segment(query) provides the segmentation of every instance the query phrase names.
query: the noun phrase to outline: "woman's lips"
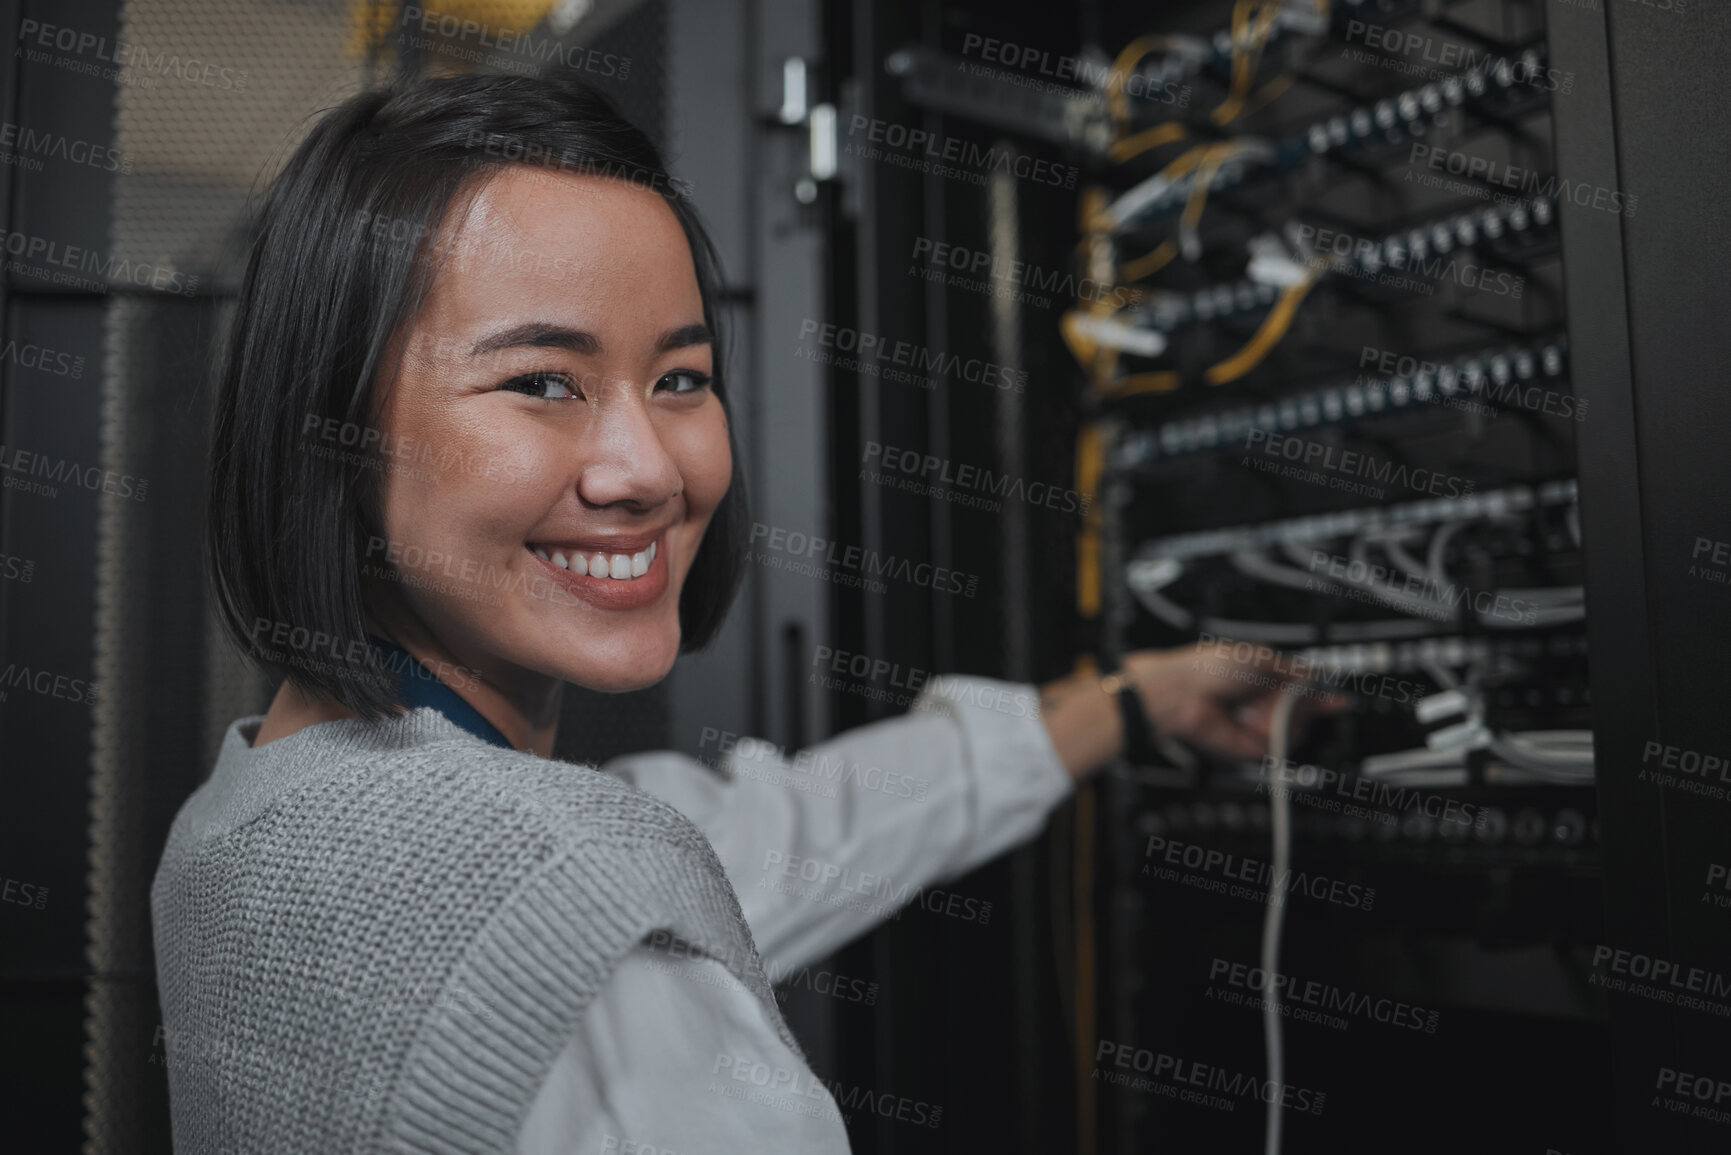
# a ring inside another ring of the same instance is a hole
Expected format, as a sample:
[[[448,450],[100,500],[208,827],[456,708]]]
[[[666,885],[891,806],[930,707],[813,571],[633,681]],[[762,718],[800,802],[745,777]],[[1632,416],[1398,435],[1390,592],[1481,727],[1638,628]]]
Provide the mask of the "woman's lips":
[[[557,543],[527,543],[526,548],[559,587],[600,608],[615,610],[635,609],[651,604],[662,596],[669,584],[664,533],[634,552],[561,546]]]

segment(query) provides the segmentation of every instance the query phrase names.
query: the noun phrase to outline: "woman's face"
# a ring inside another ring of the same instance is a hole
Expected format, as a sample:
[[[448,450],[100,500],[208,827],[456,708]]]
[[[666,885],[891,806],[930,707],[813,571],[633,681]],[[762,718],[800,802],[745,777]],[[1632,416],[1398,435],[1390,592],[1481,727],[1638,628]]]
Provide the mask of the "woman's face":
[[[399,339],[401,363],[380,404],[383,539],[369,546],[368,573],[396,572],[385,587],[456,660],[506,683],[515,667],[609,692],[641,688],[666,676],[678,653],[680,591],[709,521],[728,488],[732,467],[725,412],[709,385],[713,352],[688,241],[661,195],[610,179],[512,165],[487,179],[469,199],[459,197],[440,233],[443,256],[424,307]]]

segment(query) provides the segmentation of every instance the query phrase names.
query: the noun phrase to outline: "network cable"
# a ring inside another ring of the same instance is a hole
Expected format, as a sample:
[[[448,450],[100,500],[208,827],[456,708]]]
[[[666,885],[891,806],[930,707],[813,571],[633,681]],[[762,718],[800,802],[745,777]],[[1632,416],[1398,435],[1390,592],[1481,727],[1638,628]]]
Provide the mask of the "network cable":
[[[1284,1057],[1278,981],[1273,981],[1279,970],[1279,954],[1284,925],[1285,895],[1281,892],[1290,871],[1291,843],[1290,799],[1286,788],[1271,782],[1268,790],[1272,838],[1271,871],[1267,891],[1260,957],[1261,968],[1268,977],[1262,1007],[1267,1069],[1271,1093],[1268,1097],[1265,1130],[1265,1155],[1279,1155],[1282,1139],[1281,1117],[1284,1082]],[[1299,694],[1290,685],[1282,690],[1275,704],[1270,723],[1270,766],[1286,766],[1292,713]]]

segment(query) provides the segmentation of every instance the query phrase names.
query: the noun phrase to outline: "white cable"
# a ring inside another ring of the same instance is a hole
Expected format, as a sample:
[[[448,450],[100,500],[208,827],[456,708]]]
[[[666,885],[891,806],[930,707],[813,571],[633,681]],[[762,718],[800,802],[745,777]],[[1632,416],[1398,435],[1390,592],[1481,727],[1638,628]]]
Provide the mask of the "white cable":
[[[1232,150],[1220,163],[1209,181],[1208,190],[1229,182],[1246,162],[1271,163],[1276,159],[1276,152],[1272,145],[1260,139],[1245,137],[1221,146]],[[1199,221],[1187,221],[1181,217],[1178,230],[1179,247],[1186,260],[1193,262],[1199,259],[1201,252]],[[1196,181],[1201,178],[1201,170],[1206,166],[1206,162],[1190,174],[1189,195],[1194,195]]]
[[[1584,605],[1539,608],[1534,610],[1532,622],[1498,617],[1488,614],[1479,614],[1481,623],[1488,628],[1501,629],[1520,629],[1549,626],[1582,620],[1585,616]]]
[[[1462,764],[1462,751],[1458,749],[1436,750],[1425,747],[1367,756],[1361,760],[1358,772],[1363,777],[1376,777],[1401,774],[1416,771],[1427,771],[1459,768]]]
[[[1132,582],[1128,584],[1134,597],[1153,616],[1180,630],[1194,630],[1223,638],[1290,646],[1315,645],[1320,634],[1316,627],[1301,624],[1198,617],[1157,592]],[[1417,638],[1434,633],[1436,624],[1413,619],[1357,623],[1339,623],[1331,627],[1330,636],[1339,641],[1356,643]]]
[[[1330,637],[1347,643],[1420,637],[1455,619],[1455,609],[1441,595],[1415,594],[1368,576],[1371,567],[1366,552],[1369,543],[1381,545],[1395,564],[1443,591],[1452,585],[1443,564],[1448,539],[1469,523],[1458,521],[1439,526],[1428,544],[1427,566],[1421,569],[1417,559],[1384,537],[1393,527],[1367,527],[1349,546],[1351,560],[1364,566],[1367,576],[1356,579],[1349,568],[1344,575],[1319,576],[1309,569],[1284,565],[1263,553],[1264,544],[1245,538],[1220,550],[1239,572],[1274,585],[1340,597],[1358,589],[1413,619],[1338,623],[1330,628]],[[1300,623],[1243,621],[1199,617],[1158,592],[1182,576],[1184,563],[1172,555],[1141,556],[1127,567],[1126,583],[1147,612],[1176,628],[1281,645],[1316,644],[1321,635],[1318,627]],[[1484,627],[1502,630],[1542,627],[1581,620],[1585,615],[1582,587],[1537,587],[1501,590],[1500,594],[1532,602],[1531,618],[1498,616],[1495,606],[1485,611],[1472,606],[1473,615]],[[1288,536],[1275,543],[1282,554],[1307,567],[1313,559],[1303,553],[1319,540]],[[1393,533],[1405,537],[1413,531],[1394,529]]]
[[[1550,587],[1504,587],[1498,591],[1512,598],[1517,597],[1533,601],[1543,601],[1556,605],[1571,604],[1584,599],[1584,587],[1576,586],[1554,586]]]
[[[1291,846],[1290,800],[1286,788],[1270,783],[1269,797],[1272,839],[1271,874],[1267,893],[1260,962],[1267,979],[1263,1004],[1263,1020],[1269,1084],[1265,1138],[1265,1155],[1279,1155],[1281,1144],[1281,1116],[1284,1082],[1284,1061],[1277,975],[1284,918],[1284,879],[1290,868]],[[1271,765],[1286,765],[1290,720],[1298,695],[1290,685],[1282,690],[1274,708],[1270,724],[1270,745]]]
[[[1405,548],[1405,540],[1416,535],[1409,529],[1400,532],[1397,536],[1381,537],[1377,539],[1393,562],[1405,572],[1413,576],[1423,578],[1428,577],[1428,573],[1423,564]]]
[[[1158,173],[1132,187],[1107,206],[1103,214],[1108,231],[1118,233],[1132,220],[1153,209],[1189,197],[1198,173],[1196,169],[1174,179]],[[1258,138],[1244,137],[1232,142],[1233,151],[1220,165],[1210,179],[1210,190],[1223,182],[1228,167],[1250,162],[1271,163],[1278,157],[1272,144]]]
[[[1276,14],[1275,26],[1287,26],[1302,35],[1322,35],[1328,31],[1329,0],[1318,0],[1314,3],[1309,0],[1288,0],[1287,4]]]
[[[1589,736],[1587,745],[1554,746],[1550,747],[1530,742],[1522,734],[1500,733],[1493,736],[1489,743],[1490,751],[1511,765],[1552,781],[1575,783],[1585,783],[1594,781],[1594,760]]]
[[[1427,550],[1427,568],[1432,579],[1440,586],[1446,584],[1447,578],[1443,560],[1448,540],[1466,524],[1463,520],[1441,524],[1433,534]]]
[[[1249,549],[1236,551],[1229,555],[1229,560],[1240,572],[1263,581],[1310,593],[1323,592],[1347,597],[1351,592],[1332,579],[1318,576],[1309,571],[1275,562],[1259,551]],[[1287,543],[1285,549],[1290,558],[1302,548],[1296,543]]]
[[[1149,358],[1156,358],[1163,353],[1167,345],[1167,336],[1158,330],[1125,323],[1113,317],[1103,317],[1088,315],[1077,315],[1070,322],[1075,331],[1101,345]]]
[[[1230,555],[1230,562],[1241,572],[1264,581],[1312,593],[1350,596],[1350,588],[1364,591],[1391,608],[1432,623],[1452,623],[1456,612],[1442,598],[1410,593],[1368,577],[1354,578],[1350,570],[1340,577],[1319,578],[1308,571],[1279,564],[1252,550],[1240,550]],[[1532,621],[1512,617],[1498,618],[1494,605],[1490,610],[1474,610],[1475,615],[1485,626],[1512,629],[1545,626],[1584,618],[1584,608],[1579,601],[1580,587],[1540,588],[1497,591],[1508,596],[1523,595],[1534,604]],[[1294,561],[1306,562],[1303,543],[1285,542],[1281,549]],[[1363,552],[1364,539],[1356,539],[1352,548],[1351,560],[1364,564],[1368,572],[1369,564]],[[1386,637],[1404,636],[1398,632],[1370,635]],[[1434,581],[1429,574],[1416,574],[1428,582]],[[1297,636],[1281,639],[1285,641],[1303,641]]]
[[[1538,732],[1505,732],[1491,735],[1484,745],[1504,764],[1544,782],[1568,785],[1591,784],[1594,780],[1590,731],[1546,731]],[[1437,750],[1426,747],[1366,757],[1361,763],[1358,772],[1366,777],[1398,779],[1416,784],[1427,773],[1457,768],[1464,774],[1466,745]],[[1430,785],[1446,785],[1444,781],[1433,781]]]
[[[1589,730],[1566,730],[1524,731],[1515,732],[1513,736],[1517,737],[1523,742],[1539,746],[1548,746],[1561,749],[1576,749],[1593,746],[1593,733]]]
[[[1443,690],[1457,690],[1461,688],[1461,683],[1443,663],[1433,658],[1422,658],[1418,664],[1420,669],[1432,678]]]
[[[1303,541],[1332,538],[1398,526],[1415,526],[1480,520],[1576,501],[1577,488],[1573,481],[1547,483],[1537,488],[1520,487],[1478,492],[1461,498],[1435,499],[1384,506],[1377,506],[1184,533],[1150,541],[1137,550],[1139,560],[1173,559],[1188,560],[1295,539]]]
[[[1246,269],[1246,278],[1256,283],[1279,289],[1285,289],[1304,282],[1311,271],[1288,252],[1278,233],[1269,232],[1252,238],[1246,244],[1251,258]]]
[[[1199,617],[1158,592],[1171,579],[1150,578],[1142,563],[1133,563],[1125,582],[1139,603],[1153,616],[1177,629],[1188,631],[1193,629],[1223,637],[1285,645],[1311,645],[1317,642],[1319,633],[1316,627],[1303,624],[1248,621]],[[1331,636],[1341,641],[1362,642],[1421,637],[1434,631],[1434,625],[1418,620],[1394,620],[1366,623],[1342,623],[1331,627]]]
[[[1160,174],[1155,174],[1129,189],[1106,208],[1102,215],[1108,230],[1115,233],[1127,222],[1151,206],[1163,200],[1167,192],[1175,183],[1169,178]]]
[[[1349,565],[1344,579],[1351,584],[1372,593],[1392,608],[1434,621],[1452,621],[1455,614],[1440,597],[1427,594],[1413,594],[1368,576],[1371,566],[1367,552],[1367,539],[1362,536],[1355,538],[1350,548],[1349,559],[1364,566],[1366,577],[1353,579]],[[1438,591],[1446,587],[1442,584],[1437,584]]]
[[[1439,592],[1414,594],[1370,577],[1354,578],[1350,569],[1338,580],[1371,593],[1390,607],[1435,621],[1452,621],[1456,613],[1443,591],[1456,589],[1442,566],[1442,547],[1450,534],[1464,523],[1439,528],[1430,548],[1430,567],[1428,571],[1411,570],[1415,576],[1422,576]],[[1552,625],[1580,620],[1585,616],[1582,586],[1512,588],[1496,591],[1504,596],[1534,602],[1533,620],[1498,616],[1495,609],[1481,610],[1474,607],[1474,616],[1488,628],[1517,629]],[[1350,559],[1363,565],[1367,574],[1371,567],[1366,551],[1373,538],[1368,534],[1355,538],[1350,547]],[[1392,542],[1377,540],[1393,562],[1405,568],[1418,562]],[[1284,550],[1297,561],[1298,542],[1287,542]]]

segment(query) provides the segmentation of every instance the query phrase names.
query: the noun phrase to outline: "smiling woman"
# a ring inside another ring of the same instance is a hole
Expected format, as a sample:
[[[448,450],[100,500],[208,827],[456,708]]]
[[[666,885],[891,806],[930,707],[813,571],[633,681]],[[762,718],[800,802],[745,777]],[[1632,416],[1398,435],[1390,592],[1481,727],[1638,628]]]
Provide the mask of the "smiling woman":
[[[507,693],[524,679],[501,669],[500,658],[541,676],[612,691],[650,686],[668,673],[682,641],[678,594],[728,493],[734,469],[726,410],[715,382],[714,340],[687,237],[665,197],[610,178],[519,165],[460,190],[436,232],[446,239],[430,288],[402,337],[403,351],[374,411],[381,431],[444,447],[463,459],[498,463],[509,482],[478,485],[462,471],[382,478],[379,506],[386,536],[506,574],[529,572],[570,597],[510,598],[497,608],[425,587],[380,588],[372,599],[383,624],[413,653],[442,653]],[[503,702],[477,702],[519,746],[529,745]]]
[[[623,691],[663,678],[680,648],[701,648],[719,624],[739,580],[745,496],[729,427],[712,245],[651,145],[590,88],[499,77],[448,81],[359,97],[322,120],[276,183],[264,211],[219,389],[207,540],[219,603],[231,631],[247,640],[262,622],[286,621],[349,642],[383,632],[415,656],[477,671],[485,688],[476,706],[518,746],[548,750],[559,681]],[[266,723],[264,742],[343,711],[376,718],[393,711],[391,683],[363,645],[355,668],[328,669],[245,647],[288,680]],[[298,435],[317,420],[362,427],[365,441],[428,446],[434,468],[391,469],[389,459],[330,461]],[[382,553],[437,558],[487,582],[449,580],[363,564]],[[476,597],[529,579],[550,597]],[[517,718],[514,701],[538,707]]]
[[[751,742],[731,747],[717,774],[688,757],[653,751],[586,768],[550,758],[563,684],[620,692],[653,684],[715,632],[739,583],[748,515],[728,409],[715,256],[700,224],[649,142],[597,94],[574,81],[464,76],[359,96],[325,116],[291,158],[264,205],[218,385],[207,515],[207,562],[223,622],[240,649],[283,681],[268,713],[232,724],[213,773],[177,814],[151,895],[177,1151],[847,1151],[842,1119],[779,1012],[767,976],[804,969],[908,902],[1032,836],[1080,777],[1116,754],[1145,709],[1161,729],[1245,758],[1265,750],[1274,678],[1204,672],[1184,654],[1131,654],[1121,675],[1075,675],[1040,689],[979,678],[932,678],[908,715],[837,736],[790,761]],[[982,904],[954,894],[929,910],[978,911]]]

